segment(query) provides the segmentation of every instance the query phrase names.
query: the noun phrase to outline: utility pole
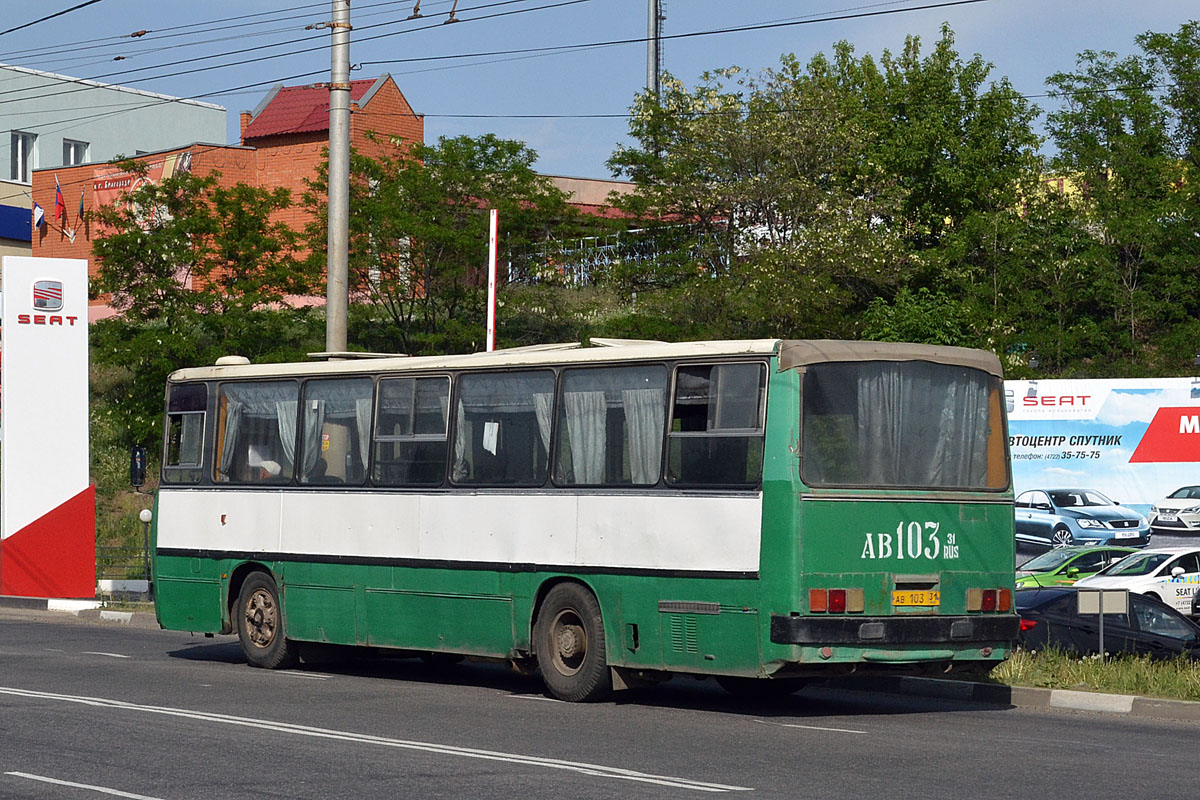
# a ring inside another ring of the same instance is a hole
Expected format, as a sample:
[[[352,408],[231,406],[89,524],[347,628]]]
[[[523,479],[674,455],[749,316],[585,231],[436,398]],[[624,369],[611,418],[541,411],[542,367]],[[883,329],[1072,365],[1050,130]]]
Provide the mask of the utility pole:
[[[648,0],[647,66],[646,88],[648,93],[657,98],[660,88],[659,78],[661,70],[660,40],[662,29],[661,23],[665,17],[662,8],[662,0]]]
[[[334,353],[347,351],[348,285],[349,151],[350,147],[350,62],[349,58],[350,22],[350,0],[331,0],[331,81],[329,85],[329,145],[326,334],[326,352]]]

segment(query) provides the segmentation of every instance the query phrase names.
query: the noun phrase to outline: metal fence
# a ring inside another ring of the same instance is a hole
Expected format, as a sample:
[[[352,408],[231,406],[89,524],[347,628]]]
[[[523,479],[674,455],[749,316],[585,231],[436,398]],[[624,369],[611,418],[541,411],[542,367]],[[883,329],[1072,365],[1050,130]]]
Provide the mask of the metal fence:
[[[148,548],[143,546],[109,547],[96,546],[96,577],[101,593],[151,596],[152,590],[150,561]]]

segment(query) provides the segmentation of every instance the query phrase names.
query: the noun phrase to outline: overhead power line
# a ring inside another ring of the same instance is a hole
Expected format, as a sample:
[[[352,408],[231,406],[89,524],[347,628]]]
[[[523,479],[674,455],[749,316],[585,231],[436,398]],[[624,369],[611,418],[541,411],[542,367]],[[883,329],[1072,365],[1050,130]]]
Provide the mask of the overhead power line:
[[[24,29],[49,20],[62,16],[91,5],[101,2],[101,0],[85,0],[85,1],[69,8],[47,15],[35,20],[8,29],[0,32],[0,36]]]

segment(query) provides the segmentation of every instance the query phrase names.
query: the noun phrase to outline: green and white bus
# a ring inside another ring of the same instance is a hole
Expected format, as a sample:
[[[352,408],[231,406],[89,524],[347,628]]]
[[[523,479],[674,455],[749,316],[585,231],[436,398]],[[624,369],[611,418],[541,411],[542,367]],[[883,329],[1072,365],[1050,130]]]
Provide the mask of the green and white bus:
[[[423,655],[501,659],[539,670],[551,695],[570,701],[597,700],[612,690],[681,673],[716,676],[731,691],[793,690],[804,679],[891,672],[984,671],[1005,658],[1019,626],[1013,608],[1014,523],[1000,363],[991,353],[951,347],[829,341],[763,340],[675,343],[594,340],[591,346],[549,346],[440,357],[392,357],[253,366],[238,356],[171,374],[166,390],[164,450],[153,532],[157,619],[165,629],[238,634],[249,664],[272,669],[296,664],[302,643],[361,645]]]

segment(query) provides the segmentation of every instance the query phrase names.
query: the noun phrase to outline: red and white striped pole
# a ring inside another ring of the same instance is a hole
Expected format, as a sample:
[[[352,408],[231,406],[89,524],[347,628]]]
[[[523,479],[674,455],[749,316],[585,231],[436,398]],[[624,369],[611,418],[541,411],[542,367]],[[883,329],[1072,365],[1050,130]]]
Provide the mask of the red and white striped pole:
[[[486,350],[491,353],[495,348],[495,321],[496,299],[497,265],[498,213],[498,209],[491,209],[489,213],[490,220],[489,233],[489,261],[487,318],[486,337]]]

